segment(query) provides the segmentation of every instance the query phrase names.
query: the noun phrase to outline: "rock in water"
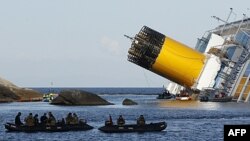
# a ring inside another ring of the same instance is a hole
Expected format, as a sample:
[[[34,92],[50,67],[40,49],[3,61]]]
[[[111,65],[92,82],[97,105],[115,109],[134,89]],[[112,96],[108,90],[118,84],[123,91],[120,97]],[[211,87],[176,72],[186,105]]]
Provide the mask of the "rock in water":
[[[15,85],[7,80],[0,78],[0,102],[5,102],[22,101],[37,101],[42,100],[42,94],[33,90],[24,88],[21,88]]]
[[[133,101],[134,100],[128,99],[127,98],[123,100],[122,104],[125,105],[138,105],[138,103]]]
[[[67,90],[69,91],[64,91],[60,92],[60,94],[56,98],[52,100],[51,104],[58,105],[83,105],[87,106],[104,105],[112,105],[112,103],[110,103],[99,96],[93,93],[92,93],[85,91],[81,91],[75,90],[71,91]]]

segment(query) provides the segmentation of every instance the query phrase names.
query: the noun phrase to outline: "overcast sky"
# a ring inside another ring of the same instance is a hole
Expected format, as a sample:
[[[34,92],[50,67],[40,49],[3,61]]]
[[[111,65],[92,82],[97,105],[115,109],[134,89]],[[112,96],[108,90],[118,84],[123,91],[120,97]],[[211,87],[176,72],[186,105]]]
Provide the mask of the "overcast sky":
[[[144,24],[191,47],[195,46],[197,39],[203,35],[205,31],[214,28],[223,23],[211,18],[214,15],[226,20],[230,7],[234,7],[234,13],[230,20],[238,20],[242,18],[242,14],[245,13],[250,17],[250,0],[208,0],[204,1],[200,0],[174,0],[172,1],[166,0],[62,0],[0,0],[0,76],[10,81],[19,86],[26,87],[42,87],[51,86],[52,81],[54,87],[161,87],[168,82],[168,80],[127,61],[127,52],[131,44],[130,40],[126,39],[123,34],[134,36]]]

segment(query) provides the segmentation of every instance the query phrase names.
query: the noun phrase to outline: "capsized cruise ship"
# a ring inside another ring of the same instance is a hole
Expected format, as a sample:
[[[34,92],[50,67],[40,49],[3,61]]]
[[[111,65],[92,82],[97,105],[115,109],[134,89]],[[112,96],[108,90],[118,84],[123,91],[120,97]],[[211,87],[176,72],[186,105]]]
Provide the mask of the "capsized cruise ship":
[[[201,95],[208,94],[213,96],[219,93],[227,96],[231,96],[238,101],[249,101],[250,93],[250,82],[249,84],[250,73],[250,18],[246,18],[245,14],[242,20],[232,22],[222,21],[226,23],[206,32],[203,36],[199,39],[194,49],[187,46],[165,35],[146,26],[142,27],[138,34],[133,37],[131,47],[128,51],[128,61],[132,62],[165,78],[171,81],[167,87],[170,93],[177,94],[184,90],[187,90],[192,93],[197,92]],[[220,18],[213,16],[219,20]]]

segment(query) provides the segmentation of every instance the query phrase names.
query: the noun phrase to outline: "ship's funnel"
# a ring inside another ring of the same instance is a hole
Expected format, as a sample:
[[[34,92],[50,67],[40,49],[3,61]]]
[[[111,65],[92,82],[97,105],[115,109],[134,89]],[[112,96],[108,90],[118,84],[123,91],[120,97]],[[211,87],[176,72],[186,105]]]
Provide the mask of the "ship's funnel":
[[[204,65],[205,61],[205,57],[206,56],[195,50],[160,33],[148,27],[144,26],[137,35],[133,38],[131,47],[128,52],[128,61],[132,62],[159,75],[164,77],[183,86],[190,87],[194,85],[200,74]]]

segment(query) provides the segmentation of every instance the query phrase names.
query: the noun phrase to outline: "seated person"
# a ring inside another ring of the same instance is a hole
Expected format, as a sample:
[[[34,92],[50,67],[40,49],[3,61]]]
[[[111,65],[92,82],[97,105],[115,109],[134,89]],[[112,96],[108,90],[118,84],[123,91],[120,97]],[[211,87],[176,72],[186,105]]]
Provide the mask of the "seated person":
[[[33,116],[34,120],[34,124],[36,127],[39,123],[38,114],[35,114],[34,118]]]
[[[48,114],[47,125],[52,126],[56,125],[56,120],[52,113],[50,111]]]
[[[117,120],[117,125],[119,125],[120,126],[125,124],[125,120],[123,118],[121,114]]]
[[[60,122],[60,119],[57,123],[57,124],[62,126],[65,125],[65,121],[63,117]]]
[[[73,113],[72,122],[71,124],[78,124],[79,123],[78,119],[78,115],[77,117],[76,113]]]
[[[18,113],[15,118],[15,124],[16,126],[20,126],[23,125],[23,124],[20,119],[21,113],[22,112],[18,112]]]
[[[66,118],[66,124],[72,124],[73,120],[72,113],[68,113],[67,117]]]
[[[25,125],[30,126],[34,126],[34,119],[32,115],[32,113],[28,113],[30,114],[25,118]]]
[[[109,119],[105,121],[105,125],[113,125],[113,123],[111,115],[109,115]]]
[[[65,125],[65,119],[63,117],[61,123],[63,125]]]
[[[143,115],[139,115],[141,116],[137,119],[137,125],[145,125],[145,120]]]
[[[48,118],[47,119],[47,114],[45,112],[43,116],[41,116],[40,121],[42,125],[46,125]]]

